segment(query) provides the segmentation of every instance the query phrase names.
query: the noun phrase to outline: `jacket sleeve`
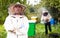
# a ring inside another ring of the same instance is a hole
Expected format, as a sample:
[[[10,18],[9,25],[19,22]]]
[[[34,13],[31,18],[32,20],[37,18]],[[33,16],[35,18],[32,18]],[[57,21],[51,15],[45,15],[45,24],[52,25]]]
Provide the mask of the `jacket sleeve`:
[[[52,17],[49,13],[48,19],[49,17],[49,22]]]
[[[22,33],[26,33],[27,35],[29,27],[29,23],[27,17],[24,17],[23,23],[24,27],[22,29],[21,27]]]
[[[25,17],[25,22],[24,23],[26,31],[27,32],[28,32],[29,26],[29,22],[27,17]]]
[[[27,34],[28,32],[29,27],[29,23],[27,17],[24,16],[22,20],[21,22],[20,20],[21,24],[19,27],[21,28],[15,28],[17,29],[16,32],[17,35],[23,34]]]
[[[4,28],[5,26],[6,31],[13,30],[13,27],[11,19],[8,17],[7,17],[4,23]]]

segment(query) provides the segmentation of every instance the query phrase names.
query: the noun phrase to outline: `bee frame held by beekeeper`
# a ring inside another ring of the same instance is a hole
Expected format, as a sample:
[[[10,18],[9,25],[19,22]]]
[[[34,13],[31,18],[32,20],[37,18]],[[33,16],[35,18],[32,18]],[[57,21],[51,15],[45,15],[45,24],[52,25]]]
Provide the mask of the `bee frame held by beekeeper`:
[[[28,34],[29,24],[28,19],[24,14],[24,12],[26,8],[27,7],[23,5],[18,2],[15,4],[11,4],[8,9],[8,13],[10,14],[6,17],[5,23],[4,21],[4,26],[6,30],[7,34],[7,37],[5,38],[28,38]]]

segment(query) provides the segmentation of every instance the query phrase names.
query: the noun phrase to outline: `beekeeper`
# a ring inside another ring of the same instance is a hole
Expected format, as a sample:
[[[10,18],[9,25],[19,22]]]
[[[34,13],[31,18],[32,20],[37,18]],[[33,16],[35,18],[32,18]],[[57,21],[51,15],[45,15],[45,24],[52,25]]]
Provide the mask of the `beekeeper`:
[[[24,15],[24,11],[26,7],[18,2],[15,4],[11,4],[8,9],[8,13],[10,14],[6,17],[5,23],[4,21],[4,26],[7,32],[7,37],[5,38],[28,38],[28,33],[27,35],[29,27],[28,18]]]
[[[51,29],[50,19],[52,18],[48,11],[43,11],[42,13],[41,20],[45,26],[45,34],[48,34],[48,29],[51,33],[52,30]]]

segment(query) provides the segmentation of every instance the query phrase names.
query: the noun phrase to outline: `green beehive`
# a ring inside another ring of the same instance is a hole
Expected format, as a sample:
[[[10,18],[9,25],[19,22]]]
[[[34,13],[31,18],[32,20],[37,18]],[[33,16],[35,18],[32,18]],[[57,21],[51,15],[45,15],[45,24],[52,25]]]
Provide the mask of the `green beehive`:
[[[35,23],[36,25],[35,21],[31,20],[29,20],[29,25],[28,36],[34,36],[35,34]]]

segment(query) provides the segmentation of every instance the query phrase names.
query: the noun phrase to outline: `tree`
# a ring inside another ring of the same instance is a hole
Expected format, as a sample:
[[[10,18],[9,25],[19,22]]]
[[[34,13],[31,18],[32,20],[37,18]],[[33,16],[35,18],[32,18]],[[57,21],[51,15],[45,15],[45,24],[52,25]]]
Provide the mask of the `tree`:
[[[60,16],[60,15],[57,15],[60,13],[60,0],[41,0],[42,2],[41,1],[42,6],[47,7],[47,8],[51,13],[51,14],[53,17],[54,18],[58,19],[58,16]]]

